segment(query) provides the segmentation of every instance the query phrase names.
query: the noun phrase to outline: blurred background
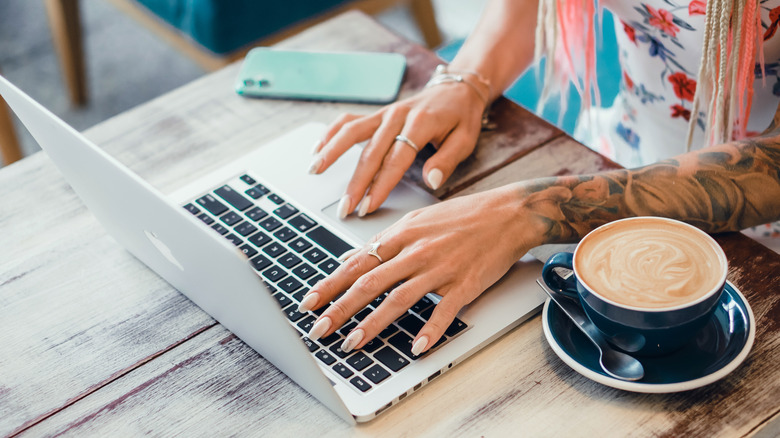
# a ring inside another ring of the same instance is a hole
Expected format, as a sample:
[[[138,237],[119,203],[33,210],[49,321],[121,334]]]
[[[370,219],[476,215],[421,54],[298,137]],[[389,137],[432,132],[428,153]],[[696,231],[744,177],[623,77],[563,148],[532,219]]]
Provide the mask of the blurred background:
[[[190,17],[181,17],[181,10],[165,10],[175,4],[210,3],[205,0],[139,0],[147,4],[146,15],[158,15],[156,23],[145,22],[122,4],[132,4],[137,0],[0,0],[0,73],[78,130],[84,130],[110,117],[149,100],[203,75],[209,71],[208,62],[166,39],[165,35],[155,31],[155,26],[167,27],[169,31],[196,32],[196,37],[205,37],[206,44],[215,44]],[[79,12],[81,40],[83,49],[87,96],[85,105],[74,105],[56,49],[64,38],[51,35],[62,35],[62,26],[73,25],[73,17],[63,5],[77,8]],[[440,37],[435,46],[440,47],[464,39],[476,23],[486,0],[429,0]],[[362,1],[374,5],[383,4],[369,11],[385,26],[413,41],[426,45],[426,36],[419,23],[419,13],[405,1],[377,0]],[[11,118],[23,155],[29,155],[40,149],[18,121]],[[324,0],[297,1],[293,2],[277,2],[286,14],[294,4],[299,12],[302,4],[319,6]],[[50,21],[52,12],[62,20]],[[269,2],[251,0],[253,4],[270,4]],[[337,3],[350,3],[344,0],[333,0]],[[236,0],[220,0],[225,4]],[[225,48],[216,44],[217,51]],[[284,34],[285,28],[275,32]]]

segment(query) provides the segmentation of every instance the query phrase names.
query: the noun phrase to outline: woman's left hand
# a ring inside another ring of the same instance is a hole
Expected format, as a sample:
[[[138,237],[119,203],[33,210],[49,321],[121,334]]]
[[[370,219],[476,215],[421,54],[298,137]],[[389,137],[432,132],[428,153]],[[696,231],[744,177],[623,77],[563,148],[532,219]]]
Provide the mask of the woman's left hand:
[[[346,292],[325,310],[311,329],[309,337],[313,339],[328,335],[341,327],[356,313],[385,291],[392,290],[379,306],[352,330],[342,345],[344,351],[362,347],[430,291],[443,297],[428,321],[416,336],[412,350],[415,355],[426,351],[439,340],[462,307],[468,304],[499,279],[528,249],[541,243],[539,228],[529,222],[518,185],[511,185],[486,192],[454,199],[412,212],[371,240],[379,243],[376,257],[368,253],[370,245],[350,256],[332,275],[316,284],[303,300],[301,306],[303,310],[318,309],[335,299],[339,293]]]

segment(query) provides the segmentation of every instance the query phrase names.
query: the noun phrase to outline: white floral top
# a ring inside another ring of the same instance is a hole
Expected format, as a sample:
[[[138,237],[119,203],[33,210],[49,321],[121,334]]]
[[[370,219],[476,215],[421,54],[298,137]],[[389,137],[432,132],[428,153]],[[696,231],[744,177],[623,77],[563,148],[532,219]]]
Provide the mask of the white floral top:
[[[623,73],[621,88],[613,105],[608,108],[595,108],[580,117],[575,135],[579,140],[627,167],[635,167],[685,153],[688,119],[696,116],[697,126],[693,143],[693,149],[703,147],[706,104],[695,116],[691,112],[701,54],[704,24],[705,0],[602,0],[602,4],[614,14],[620,63]],[[780,0],[760,0],[760,10],[764,31],[765,81],[761,76],[761,69],[757,66],[753,102],[748,128],[749,135],[762,132],[769,125],[780,99],[780,32],[776,32],[780,23]],[[752,232],[772,239],[768,245],[780,250],[780,226],[771,224]]]

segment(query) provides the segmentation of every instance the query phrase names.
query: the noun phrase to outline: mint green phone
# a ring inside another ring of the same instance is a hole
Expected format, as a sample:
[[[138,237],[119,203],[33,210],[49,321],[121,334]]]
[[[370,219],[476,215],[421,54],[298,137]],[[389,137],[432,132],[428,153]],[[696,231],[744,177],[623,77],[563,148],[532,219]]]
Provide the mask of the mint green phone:
[[[247,54],[236,82],[235,89],[238,95],[271,98],[340,101],[370,103],[388,103],[396,100],[407,62],[403,55],[392,53],[348,52],[318,52],[283,50],[268,48],[254,48]]]

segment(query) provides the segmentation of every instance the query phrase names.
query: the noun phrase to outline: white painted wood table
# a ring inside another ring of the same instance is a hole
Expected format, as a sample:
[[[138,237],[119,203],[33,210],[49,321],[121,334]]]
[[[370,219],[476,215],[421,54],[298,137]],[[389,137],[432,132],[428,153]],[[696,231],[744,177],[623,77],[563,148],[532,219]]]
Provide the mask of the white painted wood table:
[[[154,435],[363,436],[736,436],[777,434],[780,394],[780,257],[738,233],[717,237],[732,263],[729,277],[747,296],[759,321],[755,346],[744,364],[724,380],[697,390],[667,395],[643,395],[614,390],[592,382],[569,369],[552,351],[543,338],[540,316],[536,316],[374,420],[355,427],[347,425],[114,242],[81,203],[44,153],[38,153],[0,171],[0,436],[82,435],[121,436],[149,433]],[[330,122],[342,111],[370,113],[375,106],[241,99],[231,89],[239,66],[233,65],[87,130],[87,136],[166,194],[306,121]],[[502,99],[492,110],[500,129],[483,134],[478,150],[436,194],[442,198],[480,190],[510,181],[546,175],[590,172],[617,167],[522,109]],[[409,67],[401,95],[409,95],[422,86],[438,61],[429,51],[398,38],[361,14],[350,12],[280,44],[293,48],[392,51],[407,55]],[[419,175],[419,162],[408,177]]]

